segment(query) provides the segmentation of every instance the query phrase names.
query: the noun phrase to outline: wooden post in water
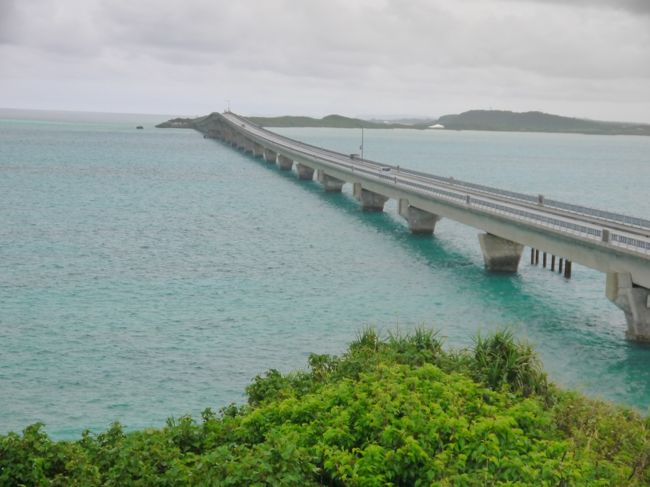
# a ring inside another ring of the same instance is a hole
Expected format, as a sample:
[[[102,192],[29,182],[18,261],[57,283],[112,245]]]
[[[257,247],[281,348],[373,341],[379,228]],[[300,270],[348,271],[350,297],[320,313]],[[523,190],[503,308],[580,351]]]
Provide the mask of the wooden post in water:
[[[538,265],[539,263],[539,251],[537,248],[535,251],[535,265]]]
[[[558,273],[562,273],[563,263],[563,258],[561,258],[559,259],[558,268]]]
[[[567,259],[565,263],[564,277],[568,279],[569,278],[571,278],[572,264],[572,262],[571,261]]]
[[[531,251],[530,264],[533,265],[534,265],[534,257],[535,249],[531,247]]]
[[[543,264],[542,264],[544,268],[546,268],[547,262],[547,256],[546,252],[543,252]]]
[[[554,271],[555,269],[555,255],[552,255],[551,258],[551,271]]]

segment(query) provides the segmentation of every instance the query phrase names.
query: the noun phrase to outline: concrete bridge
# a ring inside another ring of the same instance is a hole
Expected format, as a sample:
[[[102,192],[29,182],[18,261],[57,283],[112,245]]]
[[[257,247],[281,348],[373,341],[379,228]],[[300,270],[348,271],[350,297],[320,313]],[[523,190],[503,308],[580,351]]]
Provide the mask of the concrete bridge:
[[[386,201],[391,198],[398,201],[399,214],[408,222],[409,229],[414,233],[432,234],[438,221],[444,216],[483,231],[478,237],[487,271],[516,273],[525,246],[532,247],[531,261],[535,262],[541,249],[546,264],[546,253],[550,254],[554,267],[556,255],[559,263],[565,261],[565,276],[570,275],[571,261],[606,273],[606,296],[624,311],[628,327],[627,336],[631,340],[650,341],[650,221],[642,219],[546,199],[542,195],[532,196],[410,170],[397,166],[379,163],[317,147],[284,137],[258,126],[231,111],[223,114],[215,113],[196,123],[196,128],[209,137],[216,138],[286,170],[296,169],[297,178],[310,181],[315,175],[326,191],[340,191],[345,183],[353,184],[353,195],[366,211],[382,211]]]

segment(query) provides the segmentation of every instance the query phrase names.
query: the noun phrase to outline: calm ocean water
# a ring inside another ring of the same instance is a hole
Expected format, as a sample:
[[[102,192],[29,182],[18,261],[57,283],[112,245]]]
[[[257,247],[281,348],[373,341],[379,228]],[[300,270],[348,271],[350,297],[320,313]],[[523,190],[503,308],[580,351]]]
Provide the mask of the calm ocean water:
[[[553,380],[595,396],[632,405],[646,412],[650,403],[650,348],[625,342],[624,315],[604,298],[604,275],[576,265],[571,281],[523,261],[519,274],[509,277],[485,273],[475,230],[447,220],[438,223],[435,237],[412,237],[390,201],[384,214],[363,214],[349,194],[325,194],[315,182],[303,183],[287,174],[189,130],[154,129],[147,118],[144,130],[134,130],[134,119],[94,118],[88,121],[64,115],[49,121],[0,119],[0,434],[41,420],[54,438],[76,438],[83,429],[103,430],[115,419],[132,428],[162,425],[167,417],[189,414],[243,400],[243,389],[253,376],[271,367],[285,371],[305,366],[309,352],[338,353],[368,324],[386,331],[422,325],[437,328],[449,346],[468,346],[477,332],[507,326],[536,345]],[[439,174],[649,218],[650,138],[571,135],[378,130],[365,132],[365,156]],[[357,152],[360,134],[352,130],[316,129],[280,129],[282,134],[346,152]]]

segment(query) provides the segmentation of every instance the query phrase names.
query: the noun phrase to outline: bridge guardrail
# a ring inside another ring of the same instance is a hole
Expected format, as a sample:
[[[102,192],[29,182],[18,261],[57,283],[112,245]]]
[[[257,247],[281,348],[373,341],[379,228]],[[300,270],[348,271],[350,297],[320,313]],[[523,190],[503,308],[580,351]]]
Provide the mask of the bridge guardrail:
[[[471,200],[471,205],[488,209],[495,213],[508,215],[516,219],[534,222],[561,231],[584,236],[596,241],[602,241],[602,229],[570,222],[556,218],[542,215],[521,209],[513,208],[473,196]],[[648,253],[650,253],[650,242],[621,235],[614,232],[611,235],[610,244]],[[409,186],[452,200],[459,202],[466,200],[466,195],[443,190],[420,183],[400,179],[399,183]],[[377,178],[393,181],[395,177],[381,173],[376,173],[367,169],[357,167],[354,171],[365,173]]]
[[[646,252],[650,253],[650,242],[645,241],[621,235],[615,233],[611,233],[611,240],[618,243],[622,246],[629,248],[641,248],[646,250]]]
[[[602,230],[582,225],[569,222],[555,218],[537,214],[529,211],[509,207],[474,197],[471,198],[471,205],[476,206],[481,206],[493,209],[505,214],[513,215],[537,222],[541,222],[553,227],[571,230],[579,234],[583,234],[598,238],[602,237]],[[466,195],[443,190],[422,184],[400,179],[400,183],[455,200],[462,201],[466,201]],[[361,172],[369,173],[376,177],[393,181],[393,177],[383,174],[375,174],[371,171],[363,169]]]
[[[555,200],[545,200],[545,205],[574,212],[580,214],[584,214],[629,225],[645,229],[650,229],[650,220],[625,215],[607,211],[595,209],[573,204],[562,202]]]
[[[552,199],[544,199],[544,206],[551,208],[564,210],[579,214],[613,222],[620,223],[644,229],[650,230],[650,220],[597,209],[579,205],[567,203]],[[538,202],[538,197],[517,192],[501,189],[448,177],[439,176],[403,168],[400,168],[400,171],[440,181],[445,183],[473,189],[488,193],[497,194],[509,198],[535,204]]]
[[[528,220],[543,223],[554,228],[571,230],[578,234],[584,234],[596,238],[600,238],[602,234],[601,230],[586,226],[577,224],[554,218],[541,215],[524,210],[509,207],[474,197],[470,200],[472,206],[481,206],[495,210],[500,213],[516,216]],[[400,182],[407,185],[421,188],[426,191],[431,192],[454,199],[465,201],[465,195],[449,192],[421,184],[413,183],[402,180]]]

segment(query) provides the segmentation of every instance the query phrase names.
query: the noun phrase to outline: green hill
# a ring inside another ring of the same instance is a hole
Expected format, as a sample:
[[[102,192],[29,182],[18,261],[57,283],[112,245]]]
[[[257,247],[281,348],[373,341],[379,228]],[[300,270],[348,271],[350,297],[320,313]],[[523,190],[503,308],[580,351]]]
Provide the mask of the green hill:
[[[398,128],[412,128],[411,126],[398,123],[383,123],[373,122],[355,118],[351,118],[336,114],[332,114],[319,119],[310,117],[300,116],[259,117],[246,117],[252,122],[265,127],[320,127],[343,128],[360,128],[375,129]]]
[[[618,122],[597,121],[559,116],[536,111],[520,113],[508,111],[492,110],[473,110],[455,115],[446,115],[439,118],[437,123],[444,125],[445,129],[458,130],[514,131],[573,133],[616,135],[650,135],[650,125],[646,124]]]
[[[314,127],[384,129],[427,129],[434,123],[443,125],[445,130],[472,130],[495,131],[573,133],[611,135],[650,135],[650,124],[598,121],[567,117],[535,111],[521,113],[497,110],[473,110],[458,114],[444,115],[435,122],[421,122],[414,124],[370,121],[333,114],[319,119],[305,116],[247,117],[250,121],[264,127]],[[158,128],[198,128],[211,121],[215,114],[206,117],[192,118],[176,118],[157,125]]]
[[[374,122],[333,114],[319,119],[305,116],[252,117],[245,117],[250,121],[258,125],[269,128],[280,127],[317,127],[365,129],[408,128],[414,128],[414,126],[400,123],[390,123]],[[211,120],[214,114],[212,114],[206,117],[193,118],[176,118],[156,125],[157,128],[196,128],[205,122]]]
[[[194,122],[199,119],[185,118],[175,118],[159,124],[154,127],[158,128],[194,128]]]

